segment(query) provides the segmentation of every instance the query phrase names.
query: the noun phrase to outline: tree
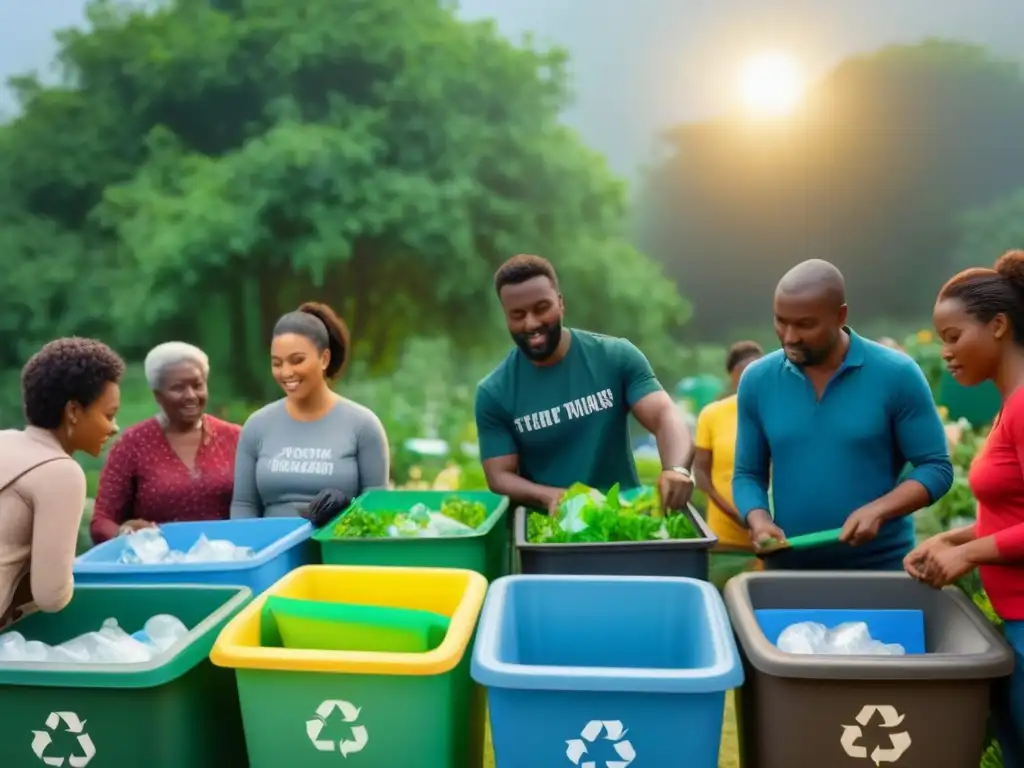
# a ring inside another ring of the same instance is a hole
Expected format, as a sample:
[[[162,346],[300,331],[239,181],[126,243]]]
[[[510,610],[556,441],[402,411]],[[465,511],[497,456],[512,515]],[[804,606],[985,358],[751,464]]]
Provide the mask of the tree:
[[[348,318],[361,355],[379,368],[393,364],[404,338],[441,333],[468,347],[501,337],[490,280],[495,266],[517,251],[550,255],[572,293],[575,323],[628,335],[640,344],[665,349],[666,335],[686,320],[688,308],[657,267],[624,240],[625,188],[557,117],[569,98],[564,53],[509,43],[487,22],[462,22],[448,4],[432,0],[236,0],[212,6],[204,0],[185,0],[147,10],[100,0],[88,5],[89,30],[60,33],[64,81],[52,88],[25,77],[17,84],[24,114],[7,128],[3,146],[12,159],[5,185],[14,198],[12,220],[41,222],[52,251],[77,275],[86,256],[117,294],[104,313],[122,343],[134,349],[167,332],[198,339],[234,370],[239,388],[264,379],[265,344],[275,317],[307,298],[326,298]],[[65,304],[78,292],[74,282],[62,286]]]
[[[927,311],[952,262],[959,213],[1016,190],[1024,176],[1024,157],[1015,148],[1024,129],[1024,84],[1017,63],[995,59],[984,48],[947,41],[930,41],[917,45],[891,47],[843,62],[809,93],[802,110],[787,120],[764,124],[731,114],[710,122],[676,127],[666,136],[672,155],[651,173],[645,195],[643,246],[665,264],[668,272],[690,296],[698,296],[692,330],[721,337],[732,327],[767,321],[773,286],[786,270],[802,259],[817,257],[835,262],[846,274],[855,323],[869,314],[892,319],[915,318]]]
[[[1010,250],[1024,248],[1024,188],[987,205],[969,211],[960,218],[960,236],[954,264],[956,270],[980,266],[991,267],[1000,255]]]

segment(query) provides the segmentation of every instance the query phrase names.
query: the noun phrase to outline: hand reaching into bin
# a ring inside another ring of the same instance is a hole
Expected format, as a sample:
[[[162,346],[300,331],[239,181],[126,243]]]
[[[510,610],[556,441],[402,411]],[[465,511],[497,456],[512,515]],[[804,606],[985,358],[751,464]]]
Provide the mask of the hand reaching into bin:
[[[311,523],[313,527],[318,529],[323,527],[350,505],[352,500],[348,495],[338,489],[328,488],[323,490],[312,499],[302,516]]]

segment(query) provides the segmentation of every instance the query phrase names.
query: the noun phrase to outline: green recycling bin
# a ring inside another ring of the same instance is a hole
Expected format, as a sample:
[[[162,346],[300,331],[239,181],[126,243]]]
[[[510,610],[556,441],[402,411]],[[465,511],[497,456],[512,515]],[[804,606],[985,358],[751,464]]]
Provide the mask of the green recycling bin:
[[[510,542],[505,519],[509,503],[507,497],[485,491],[370,490],[358,497],[348,509],[312,536],[320,544],[323,564],[458,568],[476,571],[491,581],[508,574]],[[349,511],[356,507],[373,514],[407,513],[419,504],[437,512],[445,502],[452,499],[483,504],[487,516],[472,534],[429,537],[378,537],[356,538],[338,536],[333,530]]]
[[[207,657],[221,628],[252,599],[247,587],[203,586],[82,586],[76,588],[72,602],[61,613],[28,615],[8,628],[4,634],[18,632],[26,639],[54,646],[99,629],[107,618],[114,618],[126,633],[138,633],[152,615],[172,614],[188,627],[189,633],[149,661],[136,663],[68,663],[0,660],[0,738],[3,768],[37,768],[44,765],[73,768],[126,768],[133,765],[154,768],[244,768],[248,766],[235,681],[230,671],[212,666]]]
[[[947,408],[949,418],[954,421],[964,417],[973,427],[981,427],[989,424],[993,421],[1001,406],[1001,396],[993,383],[989,381],[977,386],[966,387],[958,383],[945,369],[942,374],[938,388],[937,404]]]
[[[482,690],[471,679],[470,668],[473,637],[488,585],[480,573],[461,569],[320,565],[297,568],[259,596],[224,628],[210,655],[216,665],[235,670],[251,768],[322,768],[345,766],[360,768],[482,768],[485,712]],[[334,603],[429,612],[450,620],[439,646],[420,652],[395,652],[393,646],[373,651],[360,642],[358,650],[286,647],[275,619],[266,617],[269,599],[276,597],[316,603]]]

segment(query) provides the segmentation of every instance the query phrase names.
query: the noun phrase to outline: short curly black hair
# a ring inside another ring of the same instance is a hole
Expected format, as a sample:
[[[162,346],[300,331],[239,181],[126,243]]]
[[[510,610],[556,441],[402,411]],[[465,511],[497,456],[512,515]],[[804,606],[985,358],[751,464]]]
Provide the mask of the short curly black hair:
[[[96,340],[77,337],[66,337],[49,342],[30,358],[23,369],[21,377],[24,414],[29,425],[45,429],[57,429],[61,424],[67,403],[76,402],[86,408],[98,399],[108,384],[119,382],[125,371],[125,363],[109,346]]]
[[[494,284],[495,290],[500,296],[502,288],[508,285],[518,285],[536,277],[548,277],[556,291],[560,290],[557,275],[553,266],[548,260],[540,256],[529,254],[520,254],[510,258],[499,267],[494,276]]]
[[[730,375],[738,365],[749,360],[757,359],[763,356],[763,350],[760,345],[752,341],[740,341],[733,344],[729,349],[727,353],[726,364],[726,370]]]

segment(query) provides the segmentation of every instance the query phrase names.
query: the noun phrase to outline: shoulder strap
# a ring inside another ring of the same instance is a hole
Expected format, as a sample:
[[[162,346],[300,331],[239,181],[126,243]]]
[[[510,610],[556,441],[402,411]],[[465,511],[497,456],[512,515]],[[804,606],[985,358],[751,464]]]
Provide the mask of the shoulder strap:
[[[36,469],[44,465],[55,461],[68,460],[72,460],[70,456],[49,456],[31,465],[12,477],[0,488],[1,493],[10,487],[27,474]]]

